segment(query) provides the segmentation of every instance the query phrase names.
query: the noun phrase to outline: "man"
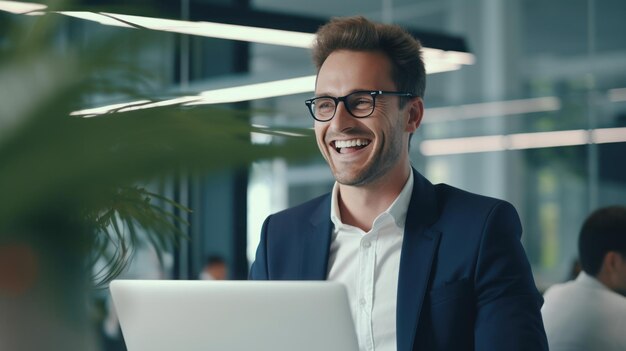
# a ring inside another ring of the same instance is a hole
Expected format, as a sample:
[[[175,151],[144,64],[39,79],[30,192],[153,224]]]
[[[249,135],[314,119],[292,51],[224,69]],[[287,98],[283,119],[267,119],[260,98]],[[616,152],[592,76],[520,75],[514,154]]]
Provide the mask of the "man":
[[[506,202],[471,194],[445,185],[434,186],[410,166],[408,141],[422,121],[425,74],[419,43],[398,26],[374,24],[361,17],[334,19],[318,31],[313,54],[318,71],[314,98],[306,101],[313,118],[317,143],[337,182],[331,193],[268,217],[264,224],[255,262],[251,269],[251,279],[297,280],[302,279],[339,281],[346,284],[361,350],[391,351],[430,350],[547,350],[540,312],[541,297],[535,288],[529,265],[519,241],[521,226],[514,208]]]
[[[626,350],[626,206],[613,206],[600,209],[591,214],[583,224],[579,238],[579,253],[582,271],[574,281],[556,285],[547,290],[545,297],[545,304],[542,309],[550,350],[555,351],[601,350],[605,351]]]

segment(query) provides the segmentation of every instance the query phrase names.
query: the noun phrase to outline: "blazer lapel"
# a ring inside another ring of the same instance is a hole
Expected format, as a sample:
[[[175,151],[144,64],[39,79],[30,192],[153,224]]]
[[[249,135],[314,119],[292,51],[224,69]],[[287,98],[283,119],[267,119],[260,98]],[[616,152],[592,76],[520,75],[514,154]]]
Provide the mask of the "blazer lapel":
[[[310,219],[303,234],[302,253],[301,276],[303,280],[326,280],[328,271],[328,262],[332,230],[333,227],[330,218],[331,194],[327,194],[322,200],[317,208],[312,211]]]
[[[434,186],[414,169],[414,182],[413,191],[407,214],[401,256],[399,275],[397,299],[397,321],[396,334],[398,351],[409,351],[413,349],[414,340],[423,303],[428,286],[432,263],[436,253],[441,233],[429,228],[437,219],[437,206]]]

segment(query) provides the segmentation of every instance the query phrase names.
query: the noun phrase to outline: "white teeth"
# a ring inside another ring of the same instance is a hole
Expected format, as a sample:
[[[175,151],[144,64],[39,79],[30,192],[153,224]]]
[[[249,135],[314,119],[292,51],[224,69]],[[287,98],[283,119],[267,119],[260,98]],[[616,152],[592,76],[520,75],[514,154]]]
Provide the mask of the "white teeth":
[[[352,147],[361,146],[365,146],[369,144],[369,140],[359,139],[353,139],[351,140],[339,140],[335,141],[335,147],[338,148]]]

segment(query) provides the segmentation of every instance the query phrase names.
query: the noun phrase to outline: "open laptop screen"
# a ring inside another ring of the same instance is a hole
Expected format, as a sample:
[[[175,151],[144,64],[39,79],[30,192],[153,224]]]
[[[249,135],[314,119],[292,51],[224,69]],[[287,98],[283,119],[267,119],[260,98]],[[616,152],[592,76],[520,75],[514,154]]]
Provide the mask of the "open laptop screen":
[[[345,351],[358,350],[355,331],[344,286],[338,283],[302,281],[295,282],[275,281],[179,281],[156,280],[116,280],[111,283],[110,288],[128,351],[170,351],[174,350],[189,351],[203,350],[236,351],[252,350],[265,351],[334,351]]]

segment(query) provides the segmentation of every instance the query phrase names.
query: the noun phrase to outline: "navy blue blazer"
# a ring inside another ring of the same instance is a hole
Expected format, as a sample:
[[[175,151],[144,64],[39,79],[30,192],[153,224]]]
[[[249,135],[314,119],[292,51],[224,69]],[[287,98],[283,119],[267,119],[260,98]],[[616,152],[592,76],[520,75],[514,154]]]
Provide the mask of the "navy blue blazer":
[[[436,350],[548,350],[540,309],[543,301],[535,286],[530,266],[520,241],[521,225],[516,211],[512,205],[504,201],[469,193],[444,184],[433,185],[414,169],[414,185],[407,215],[401,255],[397,299],[397,351]],[[330,217],[331,195],[327,194],[303,204],[269,216],[264,223],[255,261],[251,269],[250,278],[260,280],[326,280],[328,272],[328,259],[333,226]]]

